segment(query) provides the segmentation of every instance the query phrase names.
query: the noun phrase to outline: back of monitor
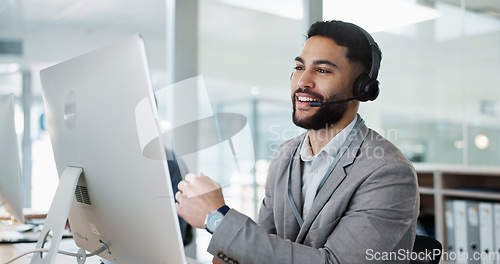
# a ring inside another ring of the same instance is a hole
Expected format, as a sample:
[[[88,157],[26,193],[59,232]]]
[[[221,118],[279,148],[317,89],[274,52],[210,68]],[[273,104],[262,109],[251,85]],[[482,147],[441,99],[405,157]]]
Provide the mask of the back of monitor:
[[[146,158],[143,152],[144,142],[160,134],[143,40],[140,36],[136,35],[117,43],[42,70],[41,75],[44,101],[57,169],[60,177],[67,168],[82,168],[83,172],[77,182],[69,216],[70,225],[77,245],[91,252],[95,251],[104,244],[109,248],[98,255],[115,263],[186,263],[166,160],[155,160]],[[161,141],[154,149],[158,152],[165,152]]]
[[[8,213],[20,222],[24,223],[23,204],[22,196],[21,173],[19,149],[16,131],[15,128],[15,114],[14,95],[10,94],[6,96],[0,97],[0,204],[3,204]]]

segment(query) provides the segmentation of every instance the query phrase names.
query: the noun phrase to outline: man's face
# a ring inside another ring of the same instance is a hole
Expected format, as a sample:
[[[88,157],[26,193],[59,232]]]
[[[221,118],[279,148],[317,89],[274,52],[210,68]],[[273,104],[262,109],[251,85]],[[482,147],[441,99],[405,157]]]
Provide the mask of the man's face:
[[[318,130],[337,123],[344,115],[349,106],[350,102],[338,104],[332,104],[319,107],[310,107],[309,102],[314,101],[326,102],[345,99],[353,95],[352,89],[354,80],[351,78],[353,71],[352,64],[346,59],[347,47],[338,46],[335,41],[329,38],[321,36],[313,36],[307,40],[300,54],[295,60],[296,67],[291,80],[291,86],[293,109],[293,122],[298,126],[308,129]]]

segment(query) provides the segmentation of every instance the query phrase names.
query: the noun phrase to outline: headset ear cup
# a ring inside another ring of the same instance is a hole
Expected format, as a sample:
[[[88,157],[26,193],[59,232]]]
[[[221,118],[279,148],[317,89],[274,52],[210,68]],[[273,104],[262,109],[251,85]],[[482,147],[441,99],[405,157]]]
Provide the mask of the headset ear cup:
[[[354,86],[354,95],[357,99],[357,100],[362,102],[371,101],[375,100],[378,96],[379,92],[379,82],[376,80],[371,79],[368,74],[364,73],[357,78],[357,79]]]
[[[368,75],[369,74],[364,73],[357,77],[355,84],[354,85],[354,98],[355,96],[357,100],[363,102],[367,101],[365,91],[365,87],[367,83],[370,79]]]
[[[380,91],[379,86],[379,82],[376,80],[370,79],[366,86],[365,87],[366,95],[366,99],[370,101],[371,101],[375,100],[378,96]]]

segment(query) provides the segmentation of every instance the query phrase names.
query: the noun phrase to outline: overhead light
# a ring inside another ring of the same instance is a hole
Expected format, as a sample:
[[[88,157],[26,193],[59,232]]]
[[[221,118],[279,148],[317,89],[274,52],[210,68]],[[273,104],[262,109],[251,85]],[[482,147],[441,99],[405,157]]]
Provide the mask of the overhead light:
[[[477,148],[483,150],[487,148],[488,148],[489,144],[489,139],[486,135],[482,134],[478,134],[475,138],[474,142]]]
[[[167,130],[169,130],[172,126],[171,122],[164,120],[160,122],[160,128],[162,131]]]
[[[464,147],[464,141],[462,140],[458,140],[454,142],[454,147],[458,149],[463,149]]]
[[[259,87],[252,87],[250,91],[252,95],[256,96],[260,95],[261,92]]]
[[[12,73],[16,72],[20,70],[20,65],[17,63],[0,63],[0,74],[5,74]]]
[[[348,1],[342,0],[332,0],[328,1],[324,1],[323,8],[323,20],[340,20],[353,23],[360,26],[371,33],[397,28],[437,18],[440,14],[437,10],[417,4],[417,1],[399,0],[380,0],[376,1],[370,0],[352,0]]]

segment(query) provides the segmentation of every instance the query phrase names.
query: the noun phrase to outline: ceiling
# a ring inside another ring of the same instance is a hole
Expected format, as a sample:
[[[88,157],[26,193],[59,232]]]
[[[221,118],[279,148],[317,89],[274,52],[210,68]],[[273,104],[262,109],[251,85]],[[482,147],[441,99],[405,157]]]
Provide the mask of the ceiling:
[[[53,0],[49,1],[43,0],[0,0],[0,40],[21,40],[35,38],[43,43],[43,34],[50,31],[74,32],[90,34],[105,30],[109,32],[128,32],[139,31],[144,34],[152,33],[164,35],[165,26],[165,0],[131,1],[113,0],[101,1],[75,0],[71,1],[63,0]],[[500,0],[417,0],[419,4],[434,6],[437,3],[447,3],[459,6],[464,2],[468,10],[495,17],[500,18]],[[262,0],[253,1],[261,4],[261,12],[271,12],[275,9],[283,9],[283,6],[300,6],[300,0],[273,0],[274,5]],[[43,63],[43,56],[32,51],[27,47],[23,58],[0,57],[0,62],[18,60],[22,63],[29,64]],[[200,5],[207,7],[215,5],[224,6],[234,2],[234,6],[245,7],[240,0],[200,0]],[[327,2],[343,2],[338,0],[323,0]],[[58,53],[65,55],[64,50],[58,49]],[[415,2],[415,0],[400,0],[404,2]],[[255,4],[248,8],[257,8],[259,4]],[[50,33],[45,39],[51,37]],[[42,50],[42,47],[36,49]]]
[[[408,89],[414,99],[433,105],[445,102],[455,112],[436,113],[434,107],[421,111],[428,116],[455,115],[458,120],[457,113],[468,115],[464,108],[464,98],[472,100],[467,106],[475,109],[483,100],[500,100],[498,92],[500,66],[499,62],[500,0],[466,0],[467,10],[474,10],[467,16],[477,18],[472,22],[460,20],[460,0],[420,0],[416,1],[402,0],[441,8],[441,13],[447,12],[438,19],[374,34],[384,53],[380,78],[384,89],[381,99],[369,105],[387,112],[397,106],[404,112],[408,107],[407,102],[396,99],[408,96]],[[166,65],[165,36],[165,0],[132,1],[114,0],[99,1],[77,0],[0,0],[0,40],[18,40],[23,42],[23,56],[12,56],[0,55],[0,64],[15,62],[34,73],[34,92],[41,93],[36,73],[43,68],[113,42],[129,34],[140,32],[145,39],[151,69],[157,88],[166,85],[165,70]],[[199,0],[199,11],[200,61],[197,69],[204,75],[217,98],[249,98],[251,89],[259,88],[261,97],[285,102],[289,100],[289,76],[293,67],[292,62],[304,40],[299,20],[274,14],[269,10],[258,10],[245,8],[232,4],[227,0]],[[468,91],[478,83],[478,78],[484,85],[472,95]],[[400,89],[403,82],[405,90]]]

